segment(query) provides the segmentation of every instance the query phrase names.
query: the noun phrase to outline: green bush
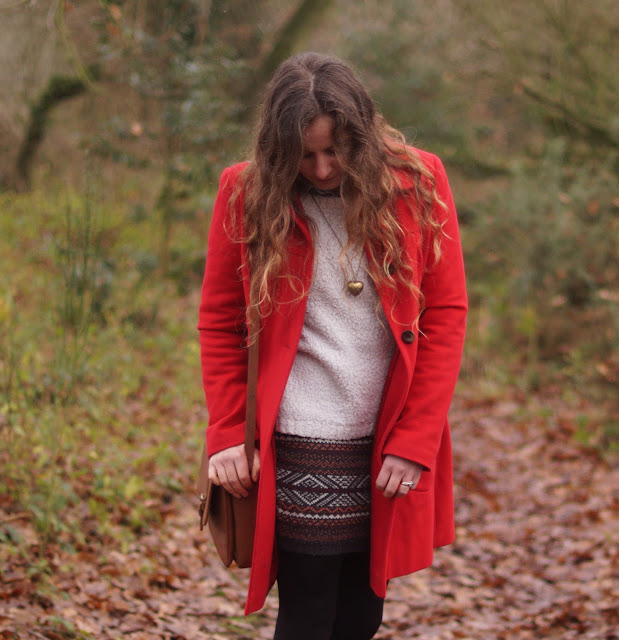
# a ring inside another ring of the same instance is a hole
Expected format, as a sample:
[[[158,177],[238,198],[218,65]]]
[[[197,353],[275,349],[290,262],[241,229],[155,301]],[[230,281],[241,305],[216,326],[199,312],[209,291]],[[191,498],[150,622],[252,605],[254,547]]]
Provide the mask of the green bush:
[[[618,310],[619,299],[615,288],[619,278],[619,228],[618,203],[613,193],[615,156],[611,154],[604,163],[577,163],[567,157],[565,143],[559,139],[550,143],[539,165],[533,169],[521,165],[514,168],[512,180],[506,189],[478,208],[469,227],[464,230],[466,256],[472,312],[472,334],[483,347],[494,349],[501,345],[531,364],[548,361],[568,369],[577,361],[587,365],[590,372],[610,381],[617,366]]]
[[[156,257],[160,246],[156,215],[135,217],[131,209],[110,202],[88,190],[80,194],[49,188],[20,195],[0,194],[0,272],[10,274],[0,286],[0,492],[16,510],[28,512],[42,540],[52,540],[65,531],[79,539],[83,518],[93,518],[105,532],[121,538],[139,533],[144,526],[159,520],[158,501],[183,485],[182,443],[202,431],[196,423],[196,407],[203,407],[196,333],[198,278],[196,264],[205,233],[205,217],[190,216],[176,221],[170,238],[173,272],[163,273]],[[188,300],[178,293],[181,289],[192,297]]]

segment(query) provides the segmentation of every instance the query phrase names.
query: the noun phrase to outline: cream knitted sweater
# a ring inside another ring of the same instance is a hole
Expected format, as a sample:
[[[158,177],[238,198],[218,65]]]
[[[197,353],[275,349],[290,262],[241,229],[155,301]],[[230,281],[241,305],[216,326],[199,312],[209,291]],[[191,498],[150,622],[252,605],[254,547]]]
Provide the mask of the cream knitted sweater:
[[[342,440],[364,437],[373,434],[386,374],[396,345],[381,308],[376,313],[378,298],[374,285],[365,270],[367,263],[360,251],[351,248],[344,263],[346,276],[338,262],[342,248],[334,232],[344,245],[347,238],[341,199],[336,197],[306,195],[301,199],[305,212],[315,223],[314,245],[315,257],[314,272],[298,349],[282,400],[276,424],[276,431],[306,437]],[[358,280],[364,283],[363,291],[356,298],[344,289],[348,280]],[[324,219],[329,218],[330,227]]]

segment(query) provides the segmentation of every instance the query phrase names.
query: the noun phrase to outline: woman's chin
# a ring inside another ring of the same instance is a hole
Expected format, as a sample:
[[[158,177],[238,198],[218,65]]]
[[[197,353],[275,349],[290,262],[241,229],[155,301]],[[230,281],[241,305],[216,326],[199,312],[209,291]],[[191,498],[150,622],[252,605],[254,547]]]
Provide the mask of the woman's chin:
[[[320,190],[326,191],[335,189],[340,186],[341,180],[337,179],[327,181],[311,181],[314,187]]]

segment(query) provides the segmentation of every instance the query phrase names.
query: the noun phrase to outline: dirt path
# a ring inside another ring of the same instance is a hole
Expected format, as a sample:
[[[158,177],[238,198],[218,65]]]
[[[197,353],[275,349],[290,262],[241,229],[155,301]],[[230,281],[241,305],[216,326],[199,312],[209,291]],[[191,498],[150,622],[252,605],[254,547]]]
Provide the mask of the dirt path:
[[[436,553],[433,568],[391,582],[383,627],[377,637],[382,640],[403,638],[492,640],[531,639],[618,640],[617,542],[619,532],[617,509],[619,470],[576,444],[572,435],[578,418],[555,401],[472,401],[461,395],[451,412],[454,438],[458,542]],[[125,549],[93,545],[92,551],[66,552],[59,545],[30,552],[45,556],[51,569],[44,586],[32,581],[33,567],[16,559],[4,570],[0,584],[0,639],[18,638],[175,639],[271,638],[277,603],[272,595],[263,611],[246,619],[241,615],[247,576],[246,571],[229,572],[221,568],[205,535],[197,532],[193,502],[184,496],[174,501],[163,530],[150,532]],[[28,543],[28,527],[16,520],[13,525]]]

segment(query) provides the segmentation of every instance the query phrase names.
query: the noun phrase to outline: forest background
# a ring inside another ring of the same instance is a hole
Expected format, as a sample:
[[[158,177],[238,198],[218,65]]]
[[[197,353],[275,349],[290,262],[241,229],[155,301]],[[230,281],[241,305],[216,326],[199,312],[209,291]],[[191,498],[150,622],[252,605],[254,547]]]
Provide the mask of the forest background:
[[[616,71],[619,18],[613,1],[525,0],[518,1],[308,0],[141,0],[109,1],[1,0],[0,7],[0,558],[8,576],[0,599],[22,598],[39,604],[46,637],[94,637],[67,616],[52,615],[60,589],[53,581],[59,552],[73,559],[88,548],[128,550],[182,507],[192,489],[206,418],[200,381],[196,317],[211,209],[221,168],[245,156],[261,88],[281,60],[302,49],[330,52],[350,60],[366,81],[384,115],[417,146],[438,154],[447,166],[462,228],[470,302],[468,336],[459,389],[475,406],[507,400],[536,415],[551,438],[560,430],[570,443],[607,464],[616,457],[618,424],[619,333],[619,196],[616,179],[619,127]],[[143,571],[165,581],[153,566]]]

